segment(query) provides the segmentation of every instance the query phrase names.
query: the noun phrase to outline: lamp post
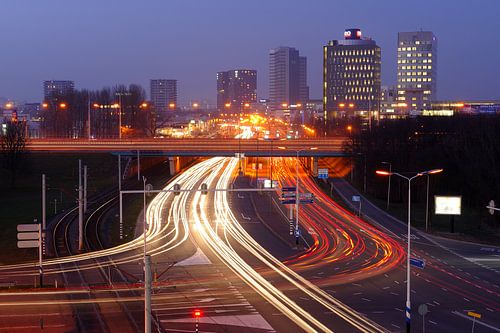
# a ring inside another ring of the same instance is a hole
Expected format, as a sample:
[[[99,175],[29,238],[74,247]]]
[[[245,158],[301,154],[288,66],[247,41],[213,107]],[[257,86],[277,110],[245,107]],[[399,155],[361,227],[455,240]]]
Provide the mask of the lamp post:
[[[388,184],[387,200],[387,204],[386,208],[387,212],[389,210],[390,200],[390,196],[391,182],[392,164],[389,162],[381,162],[381,164],[384,164],[389,165],[389,169]]]
[[[295,234],[296,244],[298,247],[299,243],[299,206],[300,202],[299,193],[299,157],[300,152],[308,150],[315,150],[318,148],[316,147],[311,147],[307,148],[303,148],[298,150],[294,150],[296,151],[296,193],[295,203],[296,209],[295,230]],[[278,149],[286,149],[286,147],[278,147]]]
[[[144,252],[143,256],[144,264],[144,304],[145,332],[147,333],[151,332],[151,289],[150,266],[150,259],[147,253],[147,231],[148,229],[146,215],[146,193],[147,189],[146,184],[146,177],[143,176],[143,226]]]
[[[395,175],[400,177],[408,181],[408,206],[407,229],[407,279],[406,302],[405,314],[406,320],[406,332],[409,333],[410,331],[411,317],[410,284],[410,260],[411,226],[410,222],[411,218],[411,181],[421,176],[435,174],[439,173],[443,171],[443,169],[434,169],[431,170],[420,172],[416,174],[412,177],[405,176],[400,173],[396,172],[390,172],[378,170],[377,169],[376,174],[384,176],[388,176]]]

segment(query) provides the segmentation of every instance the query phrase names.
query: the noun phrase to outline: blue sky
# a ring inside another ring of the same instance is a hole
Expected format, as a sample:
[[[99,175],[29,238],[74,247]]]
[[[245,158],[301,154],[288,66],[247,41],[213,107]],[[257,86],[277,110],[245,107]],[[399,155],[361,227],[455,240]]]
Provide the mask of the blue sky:
[[[438,99],[500,99],[500,0],[428,0],[414,1],[392,0],[366,0],[348,1],[326,0],[255,0],[251,1],[227,0],[42,0],[1,0],[0,38],[2,45],[0,56],[0,97],[39,102],[42,96],[42,80],[47,79],[73,79],[77,87],[95,89],[118,83],[139,83],[149,90],[149,78],[169,78],[179,80],[179,96],[181,101],[202,100],[215,101],[216,71],[238,68],[249,68],[258,70],[258,93],[260,97],[268,97],[268,50],[281,45],[295,47],[308,58],[308,80],[312,98],[321,98],[322,70],[322,47],[328,40],[342,38],[344,28],[357,27],[362,28],[364,36],[371,36],[382,48],[382,80],[385,85],[395,84],[396,75],[396,44],[398,31],[431,30],[438,36]]]

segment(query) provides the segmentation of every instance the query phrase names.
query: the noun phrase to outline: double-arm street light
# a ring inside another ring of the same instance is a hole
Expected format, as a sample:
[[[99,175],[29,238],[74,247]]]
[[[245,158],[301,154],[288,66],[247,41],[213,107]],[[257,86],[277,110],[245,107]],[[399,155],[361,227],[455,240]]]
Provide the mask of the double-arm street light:
[[[317,150],[317,147],[309,147],[307,148],[303,148],[298,150],[294,150],[296,153],[296,195],[295,202],[296,210],[295,229],[295,233],[296,245],[300,244],[299,243],[299,206],[300,202],[299,193],[299,162],[300,152],[308,150]],[[278,149],[282,149],[283,150],[287,148],[285,147],[278,147]]]
[[[421,176],[425,176],[439,173],[443,171],[443,169],[435,169],[431,170],[420,172],[411,177],[404,176],[400,173],[396,172],[391,172],[379,170],[376,171],[376,174],[384,176],[390,176],[395,175],[404,179],[408,181],[408,208],[407,231],[407,279],[406,302],[406,307],[405,311],[406,317],[406,331],[410,332],[411,315],[410,288],[410,246],[411,226],[410,222],[411,218],[411,181]]]

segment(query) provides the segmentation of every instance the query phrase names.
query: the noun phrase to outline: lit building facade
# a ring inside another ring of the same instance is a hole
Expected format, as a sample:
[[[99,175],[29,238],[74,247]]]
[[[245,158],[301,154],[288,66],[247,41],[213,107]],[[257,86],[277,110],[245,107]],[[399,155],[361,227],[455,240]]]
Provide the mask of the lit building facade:
[[[381,50],[374,40],[368,39],[362,39],[361,29],[347,29],[344,33],[344,40],[331,40],[323,49],[324,54],[323,71],[323,108],[325,123],[329,122],[338,117],[349,117],[360,116],[366,118],[369,122],[373,117],[378,119],[380,107],[381,79]]]
[[[399,103],[405,103],[407,106],[407,114],[418,112],[430,108],[432,101],[436,99],[437,89],[437,39],[433,33],[429,31],[420,31],[418,32],[402,32],[398,33],[397,65],[397,90],[398,95],[397,99]]]
[[[249,109],[251,105],[257,101],[257,70],[241,69],[236,70],[223,71],[217,73],[217,109],[219,112],[230,111],[243,111]]]
[[[155,107],[155,110],[160,113],[168,110],[172,110],[172,111],[177,109],[177,80],[159,79],[151,79],[150,82],[150,93],[151,101]]]
[[[56,98],[60,96],[66,96],[74,91],[74,81],[66,80],[48,80],[44,81],[43,80],[44,101],[51,101]]]
[[[270,50],[269,77],[269,97],[272,110],[280,109],[285,104],[285,108],[291,105],[305,105],[309,99],[309,88],[307,84],[307,58],[299,55],[299,51],[291,47],[280,47]]]

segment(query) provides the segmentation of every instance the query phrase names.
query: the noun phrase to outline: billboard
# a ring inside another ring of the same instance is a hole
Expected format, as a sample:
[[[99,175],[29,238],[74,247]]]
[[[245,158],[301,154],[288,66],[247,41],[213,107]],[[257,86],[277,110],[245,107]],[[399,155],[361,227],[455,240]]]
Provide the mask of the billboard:
[[[434,196],[435,202],[435,215],[461,215],[461,196]]]

